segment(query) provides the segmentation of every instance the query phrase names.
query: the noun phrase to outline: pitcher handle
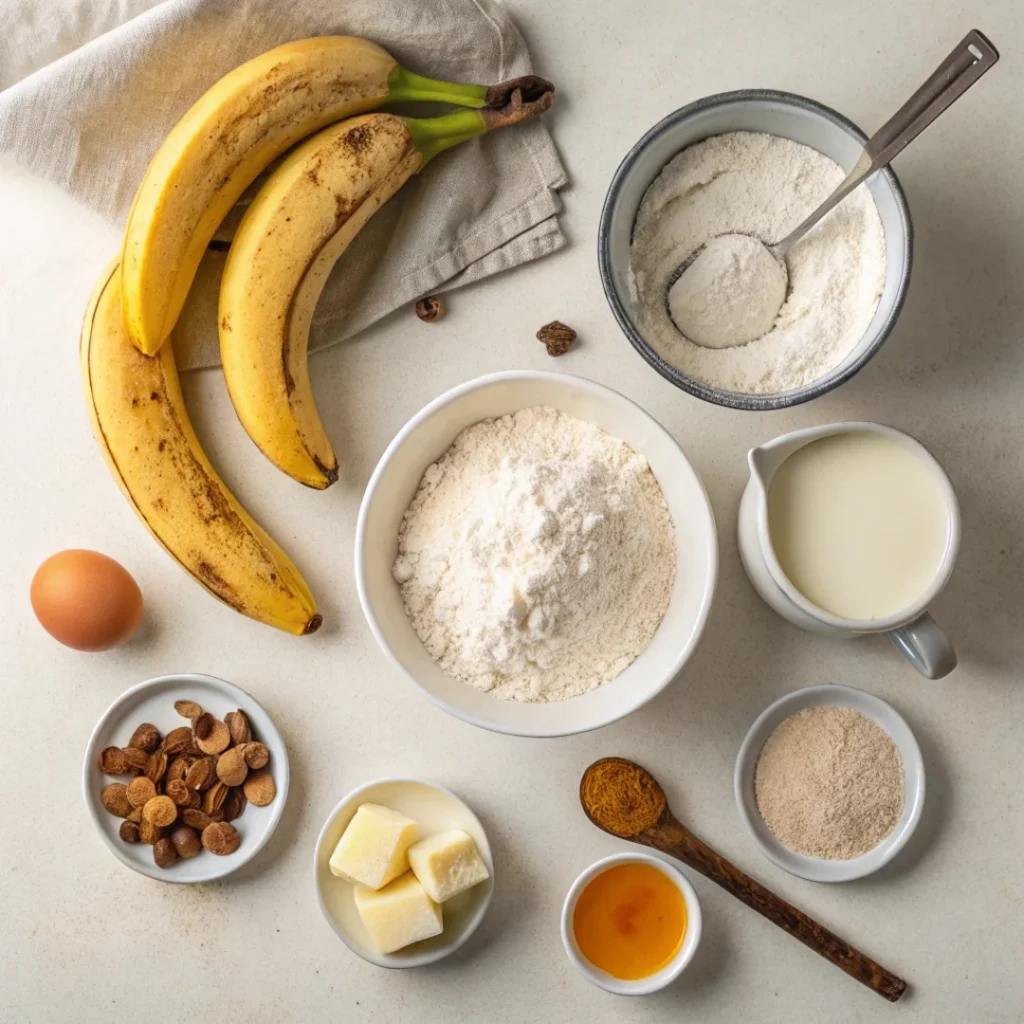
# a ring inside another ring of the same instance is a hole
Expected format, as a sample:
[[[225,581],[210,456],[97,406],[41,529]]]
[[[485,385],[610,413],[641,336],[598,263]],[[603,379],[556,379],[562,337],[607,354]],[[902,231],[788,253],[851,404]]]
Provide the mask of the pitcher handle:
[[[954,648],[946,635],[929,614],[926,612],[912,622],[888,632],[888,637],[897,648],[924,677],[934,680],[945,677],[956,668],[958,661]]]

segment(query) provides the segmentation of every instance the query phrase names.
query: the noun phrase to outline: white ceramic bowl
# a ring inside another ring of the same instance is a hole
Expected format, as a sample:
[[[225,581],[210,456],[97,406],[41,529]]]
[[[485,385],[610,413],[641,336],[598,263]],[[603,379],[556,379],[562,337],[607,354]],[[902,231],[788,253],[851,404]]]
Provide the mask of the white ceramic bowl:
[[[107,710],[97,724],[88,743],[83,768],[83,791],[87,808],[101,836],[114,855],[127,866],[154,879],[176,883],[208,882],[227,876],[247,863],[267,844],[282,815],[289,789],[289,763],[285,744],[271,718],[255,698],[239,687],[213,676],[191,673],[180,673],[153,678],[126,690]],[[263,808],[248,803],[242,816],[233,822],[242,840],[236,853],[220,857],[205,851],[190,859],[179,859],[170,869],[160,869],[153,861],[153,847],[142,843],[127,844],[117,834],[123,819],[111,815],[101,804],[100,792],[109,782],[128,782],[127,777],[104,775],[98,768],[100,752],[108,746],[126,746],[136,726],[148,721],[165,733],[187,723],[172,707],[177,700],[193,700],[220,719],[230,711],[241,709],[248,715],[255,738],[266,745],[272,755],[268,766],[278,790],[274,802]]]
[[[676,980],[693,958],[700,941],[702,930],[702,912],[695,890],[683,874],[664,860],[648,854],[629,852],[614,855],[601,859],[582,872],[570,889],[562,908],[561,931],[563,945],[570,960],[587,980],[605,990],[618,995],[646,995],[662,989]],[[668,877],[682,893],[687,911],[687,925],[682,944],[670,963],[654,974],[640,980],[625,980],[619,979],[598,968],[586,958],[580,950],[574,935],[573,919],[578,898],[590,881],[608,869],[625,863],[643,863],[652,865]]]
[[[461,799],[444,787],[422,779],[396,777],[372,781],[352,791],[332,810],[320,832],[314,853],[314,882],[320,908],[334,931],[351,950],[366,961],[386,968],[411,968],[433,963],[451,954],[469,940],[484,918],[494,892],[494,864],[487,836],[475,814]],[[355,907],[352,884],[331,874],[328,862],[341,836],[360,805],[367,802],[380,804],[407,815],[420,823],[423,837],[450,829],[460,829],[471,836],[490,873],[490,878],[445,902],[442,907],[444,929],[442,934],[389,954],[380,954],[373,945]]]
[[[716,389],[694,379],[664,360],[643,336],[632,320],[629,281],[630,244],[636,215],[646,190],[669,161],[685,148],[708,137],[734,131],[762,132],[787,138],[817,150],[847,169],[854,165],[868,136],[841,114],[811,99],[774,90],[746,89],[702,98],[677,110],[650,129],[627,154],[614,175],[605,200],[599,226],[599,268],[605,293],[616,319],[632,345],[652,367],[678,387],[706,401],[736,409],[763,410],[792,406],[822,395],[852,377],[877,352],[895,324],[906,296],[911,269],[913,232],[906,198],[891,166],[878,171],[866,184],[877,207],[884,231],[887,262],[886,278],[878,308],[863,337],[841,363],[819,380],[788,392],[766,395],[743,394]]]
[[[355,546],[355,576],[362,608],[373,635],[393,664],[441,708],[474,725],[507,734],[546,737],[584,732],[617,721],[649,701],[675,678],[695,649],[710,610],[718,569],[717,537],[711,508],[701,481],[674,439],[643,409],[617,392],[582,378],[541,371],[512,371],[479,378],[454,388],[430,403],[406,424],[384,452],[368,484],[358,518]],[[391,574],[400,523],[427,467],[445,452],[460,432],[476,422],[540,405],[552,406],[569,415],[596,424],[644,455],[661,487],[675,525],[679,570],[667,614],[648,648],[616,679],[576,698],[550,703],[525,703],[502,700],[446,675],[423,646],[404,611],[400,591]]]
[[[921,818],[925,794],[925,773],[920,749],[907,723],[888,703],[864,691],[837,684],[827,684],[797,690],[775,701],[755,720],[742,744],[735,764],[734,791],[741,819],[763,854],[776,865],[793,874],[812,881],[843,882],[866,876],[890,861],[908,841]],[[764,744],[776,727],[789,717],[809,707],[849,707],[871,719],[890,736],[900,752],[904,776],[904,803],[903,814],[893,831],[876,847],[859,857],[846,860],[828,860],[804,855],[790,849],[778,840],[766,825],[757,808],[754,790],[754,777],[757,761]]]

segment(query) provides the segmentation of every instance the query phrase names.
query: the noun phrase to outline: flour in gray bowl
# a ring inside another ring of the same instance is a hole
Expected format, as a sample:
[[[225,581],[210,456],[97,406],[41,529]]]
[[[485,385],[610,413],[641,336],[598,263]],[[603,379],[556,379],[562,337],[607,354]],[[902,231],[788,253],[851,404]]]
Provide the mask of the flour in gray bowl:
[[[879,214],[867,188],[853,192],[788,254],[789,292],[768,334],[737,347],[705,348],[682,336],[669,314],[665,297],[674,273],[685,258],[714,237],[725,234],[751,235],[767,243],[781,240],[833,191],[845,176],[838,164],[814,149],[774,135],[733,131],[690,146],[668,163],[646,192],[636,219],[630,253],[630,311],[641,334],[662,357],[691,378],[721,390],[750,394],[775,394],[804,386],[824,377],[855,348],[871,322],[883,292],[886,273],[885,237]]]

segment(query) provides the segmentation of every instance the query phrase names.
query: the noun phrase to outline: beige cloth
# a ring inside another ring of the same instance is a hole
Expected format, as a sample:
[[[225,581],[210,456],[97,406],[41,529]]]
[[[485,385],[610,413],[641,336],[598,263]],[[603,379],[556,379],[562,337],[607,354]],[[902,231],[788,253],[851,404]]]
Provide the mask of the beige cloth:
[[[123,223],[133,195],[151,155],[174,123],[213,82],[242,62],[282,42],[313,35],[348,34],[373,38],[410,70],[447,80],[490,84],[533,71],[524,42],[505,11],[492,0],[164,0],[44,0],[8,0],[0,13],[0,84],[0,153],[59,185],[118,224]],[[318,306],[310,344],[315,348],[336,343],[422,295],[469,283],[561,248],[565,243],[556,218],[565,173],[545,125],[533,121],[477,139],[442,154],[377,213],[339,263]],[[219,363],[215,325],[216,289],[225,254],[209,251],[175,336],[180,365],[188,369]],[[235,210],[218,237],[226,238],[239,216]],[[417,113],[439,113],[419,106]]]

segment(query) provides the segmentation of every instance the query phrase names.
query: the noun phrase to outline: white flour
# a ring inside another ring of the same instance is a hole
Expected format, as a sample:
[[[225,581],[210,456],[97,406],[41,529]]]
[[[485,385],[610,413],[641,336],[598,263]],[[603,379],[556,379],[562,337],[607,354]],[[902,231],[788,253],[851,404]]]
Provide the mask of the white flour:
[[[854,192],[787,255],[790,291],[769,334],[740,347],[715,349],[701,347],[681,335],[666,310],[666,290],[674,270],[698,247],[719,234],[750,234],[768,243],[780,240],[838,185],[845,174],[836,163],[811,148],[768,134],[736,132],[713,137],[689,147],[668,163],[646,193],[637,216],[631,248],[631,288],[634,319],[649,343],[667,360],[698,381],[723,390],[755,394],[780,393],[813,382],[838,365],[857,344],[874,315],[885,283],[885,237],[875,204],[864,187]]]
[[[547,407],[536,407],[469,427],[426,473],[401,525],[393,576],[400,585],[407,614],[427,650],[450,675],[503,698],[524,701],[556,701],[582,693],[616,677],[646,648],[666,613],[676,573],[675,531],[663,495],[644,457],[601,429]]]

